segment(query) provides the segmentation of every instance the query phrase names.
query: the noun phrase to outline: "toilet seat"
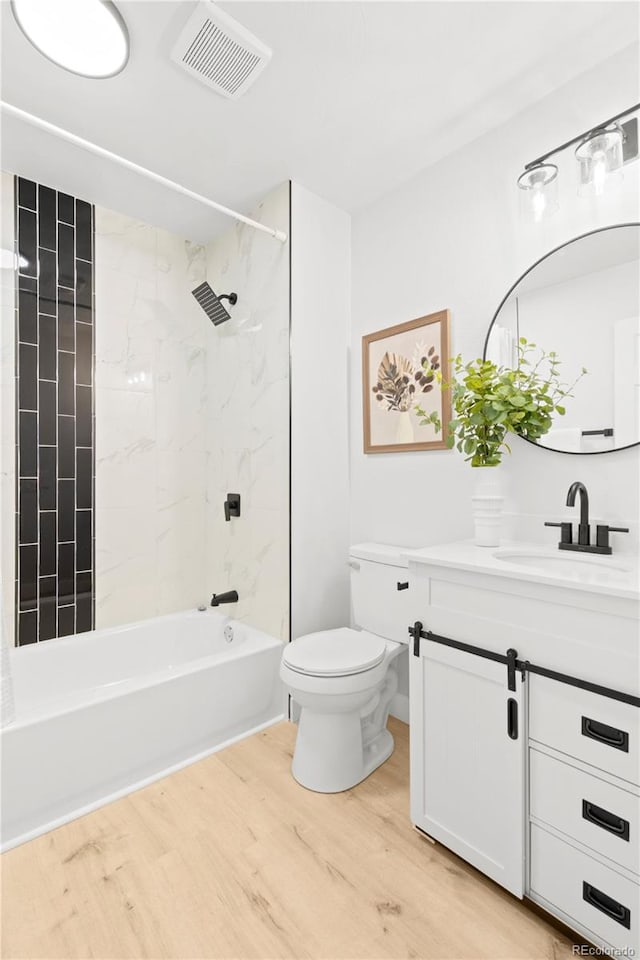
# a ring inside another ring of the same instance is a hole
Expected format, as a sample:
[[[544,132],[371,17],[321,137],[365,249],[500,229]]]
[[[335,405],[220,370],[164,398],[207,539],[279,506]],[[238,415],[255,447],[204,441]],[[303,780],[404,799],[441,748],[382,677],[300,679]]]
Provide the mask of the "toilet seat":
[[[387,644],[384,639],[373,634],[344,627],[306,635],[295,640],[286,646],[283,655],[283,662],[290,670],[303,675],[317,677],[343,677],[356,675],[371,670],[381,663],[387,651]]]

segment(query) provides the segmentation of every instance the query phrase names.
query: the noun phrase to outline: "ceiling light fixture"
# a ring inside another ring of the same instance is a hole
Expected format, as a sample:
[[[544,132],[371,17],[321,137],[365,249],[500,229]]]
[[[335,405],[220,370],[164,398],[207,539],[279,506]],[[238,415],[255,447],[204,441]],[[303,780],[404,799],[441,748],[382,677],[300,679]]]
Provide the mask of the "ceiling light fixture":
[[[521,212],[525,218],[537,222],[550,215],[558,208],[558,167],[547,160],[577,143],[575,154],[578,166],[578,192],[580,196],[598,196],[602,194],[611,176],[621,169],[622,165],[638,158],[638,118],[634,117],[623,123],[617,123],[623,118],[640,111],[640,103],[611,118],[589,131],[584,132],[526,164],[517,181],[521,199]]]
[[[114,76],[123,70],[129,58],[129,36],[125,22],[113,2],[109,0],[10,0],[13,14],[24,35],[41,54],[54,63],[75,74],[91,78],[105,78]]]

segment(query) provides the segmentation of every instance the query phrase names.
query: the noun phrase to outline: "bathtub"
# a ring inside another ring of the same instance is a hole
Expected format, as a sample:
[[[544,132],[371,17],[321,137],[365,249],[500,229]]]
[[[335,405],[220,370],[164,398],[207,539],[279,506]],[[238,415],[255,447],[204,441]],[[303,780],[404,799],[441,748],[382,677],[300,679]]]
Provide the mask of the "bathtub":
[[[199,759],[284,717],[285,695],[279,676],[282,642],[210,609],[165,616],[134,624],[91,632],[12,650],[10,656],[17,718],[2,731],[1,838],[3,850],[16,846]]]

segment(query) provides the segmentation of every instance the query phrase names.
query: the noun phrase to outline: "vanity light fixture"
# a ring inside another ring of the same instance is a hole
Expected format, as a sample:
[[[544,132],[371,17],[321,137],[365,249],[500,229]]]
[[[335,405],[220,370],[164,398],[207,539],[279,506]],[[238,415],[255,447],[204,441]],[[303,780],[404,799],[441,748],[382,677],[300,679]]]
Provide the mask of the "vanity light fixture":
[[[520,209],[524,218],[539,222],[546,216],[551,215],[558,208],[558,166],[548,163],[540,163],[529,168],[519,177],[517,183],[520,193]]]
[[[521,211],[524,217],[537,222],[553,214],[558,207],[558,167],[548,160],[577,143],[575,155],[578,166],[578,192],[580,196],[598,196],[603,193],[610,178],[620,170],[624,164],[638,158],[638,117],[633,117],[623,123],[619,123],[622,119],[640,111],[640,102],[595,127],[574,137],[525,165],[523,173],[519,176],[517,184],[520,191]]]
[[[129,58],[129,34],[125,23],[114,3],[109,0],[11,0],[11,7],[17,23],[25,36],[40,53],[54,63],[75,74],[91,78],[105,78],[114,76],[123,70]]]
[[[580,196],[603,195],[609,177],[623,167],[623,152],[624,134],[622,128],[616,124],[608,129],[599,129],[590,133],[575,150],[575,156],[578,163],[578,191]]]

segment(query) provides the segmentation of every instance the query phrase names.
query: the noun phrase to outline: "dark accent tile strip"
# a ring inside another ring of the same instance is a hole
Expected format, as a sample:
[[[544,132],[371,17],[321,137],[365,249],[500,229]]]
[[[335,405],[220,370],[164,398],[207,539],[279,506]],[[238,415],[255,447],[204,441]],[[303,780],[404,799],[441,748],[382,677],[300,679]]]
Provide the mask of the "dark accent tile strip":
[[[56,313],[57,270],[56,261],[56,255],[54,251],[40,247],[38,252],[39,266],[39,297],[38,306],[39,312],[55,317]]]
[[[17,184],[18,204],[23,207],[36,211],[36,184],[32,181],[21,178],[17,178]]]
[[[18,379],[19,383],[18,396],[18,405],[20,410],[28,410],[35,411],[37,407],[37,347],[29,344],[19,343],[18,348]]]
[[[32,611],[18,614],[18,645],[25,645],[37,642],[37,636],[38,614],[36,609]]]
[[[18,208],[18,244],[19,270],[21,274],[33,278],[37,278],[37,224],[35,212],[22,208]]]
[[[57,440],[56,427],[56,385],[55,381],[43,380],[39,380],[39,404],[38,408],[39,430],[39,443],[42,445],[56,445]]]
[[[39,205],[38,211],[39,241],[40,246],[55,250],[56,246],[56,235],[57,213],[56,192],[50,188],[45,186],[39,185],[38,191]]]
[[[20,479],[19,484],[19,544],[35,544],[38,540],[38,483],[36,479]]]
[[[57,351],[57,324],[55,316],[40,314],[38,324],[39,362],[39,375],[40,379],[56,381],[57,373],[56,363]]]
[[[95,628],[94,505],[95,469],[93,398],[95,338],[93,329],[94,269],[94,209],[89,203],[23,178],[15,178],[17,275],[16,365],[17,429],[16,524],[17,543],[16,608],[17,643],[24,645]]]
[[[36,477],[38,470],[38,429],[36,412],[19,412],[18,434],[19,454],[18,464],[20,477]]]
[[[18,291],[18,310],[19,314],[18,329],[18,341],[26,343],[37,344],[38,340],[38,322],[37,318],[38,308],[38,299],[35,291],[24,290],[22,289]]]

